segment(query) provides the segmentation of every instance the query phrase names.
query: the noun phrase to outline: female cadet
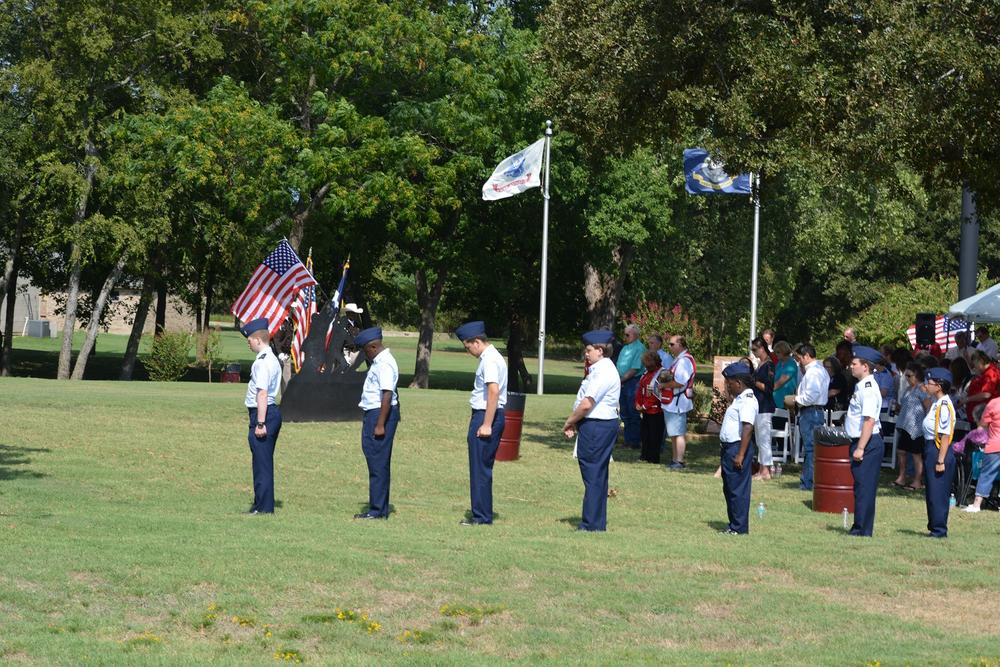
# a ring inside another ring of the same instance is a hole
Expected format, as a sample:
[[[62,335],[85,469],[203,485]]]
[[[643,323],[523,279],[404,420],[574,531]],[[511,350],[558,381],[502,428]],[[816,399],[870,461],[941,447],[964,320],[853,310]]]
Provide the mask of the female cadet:
[[[752,440],[758,409],[758,403],[753,390],[752,368],[740,362],[727,366],[722,373],[726,383],[726,388],[733,400],[725,412],[720,431],[720,453],[724,494],[730,524],[722,532],[728,534],[747,534],[749,530],[749,510],[751,499],[751,474],[754,451]]]
[[[562,431],[567,438],[572,438],[578,433],[578,460],[585,489],[582,510],[582,520],[577,529],[584,531],[606,531],[606,521],[608,486],[608,467],[618,430],[618,414],[621,383],[616,366],[610,359],[613,333],[605,330],[596,330],[584,334],[582,338],[585,348],[585,357],[590,366],[578,392],[571,415],[566,419]]]
[[[952,377],[949,371],[943,368],[930,368],[925,375],[925,390],[934,402],[923,421],[924,451],[925,493],[928,521],[928,537],[946,538],[950,495],[955,473],[955,457],[951,447],[956,418],[955,409],[948,394]]]
[[[852,350],[851,373],[857,381],[844,422],[844,427],[851,440],[851,468],[854,479],[854,495],[855,505],[854,522],[848,534],[855,536],[872,536],[875,512],[875,503],[879,472],[884,451],[884,445],[880,432],[879,416],[882,403],[881,391],[873,376],[875,367],[881,358],[880,352],[866,346],[854,345]]]

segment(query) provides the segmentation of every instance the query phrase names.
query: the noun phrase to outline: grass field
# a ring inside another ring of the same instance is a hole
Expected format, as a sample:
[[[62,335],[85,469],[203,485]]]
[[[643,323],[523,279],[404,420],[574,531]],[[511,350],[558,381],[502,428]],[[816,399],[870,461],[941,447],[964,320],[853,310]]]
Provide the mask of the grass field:
[[[468,505],[465,391],[401,391],[403,414],[393,460],[393,516],[388,522],[354,522],[367,497],[367,476],[356,424],[285,424],[276,454],[278,512],[273,516],[241,516],[252,495],[241,385],[69,382],[3,377],[0,388],[0,660],[5,664],[273,664],[277,663],[470,665],[512,661],[555,664],[820,665],[996,665],[1000,659],[1000,633],[995,624],[1000,516],[953,514],[949,540],[926,541],[923,497],[884,491],[879,497],[875,539],[846,538],[839,516],[812,513],[792,474],[754,487],[753,500],[769,507],[763,521],[753,517],[749,537],[721,536],[725,513],[719,480],[712,479],[718,442],[707,437],[692,444],[691,469],[678,473],[636,462],[632,451],[615,454],[607,534],[576,533],[583,487],[568,442],[556,433],[571,404],[570,396],[529,396],[520,460],[496,465],[494,527],[458,526]]]

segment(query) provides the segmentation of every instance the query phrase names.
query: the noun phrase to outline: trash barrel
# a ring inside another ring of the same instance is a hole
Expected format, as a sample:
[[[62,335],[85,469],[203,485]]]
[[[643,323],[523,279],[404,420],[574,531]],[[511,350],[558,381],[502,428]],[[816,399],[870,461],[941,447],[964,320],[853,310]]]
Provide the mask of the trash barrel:
[[[225,366],[221,376],[221,382],[226,383],[240,383],[241,364],[237,363],[232,363]]]
[[[851,440],[841,428],[822,426],[814,430],[814,465],[813,512],[841,513],[845,506],[850,513],[854,513],[853,476],[851,469],[850,444]]]
[[[505,406],[505,425],[496,456],[497,461],[510,461],[518,459],[526,396],[524,393],[508,392],[507,402]]]

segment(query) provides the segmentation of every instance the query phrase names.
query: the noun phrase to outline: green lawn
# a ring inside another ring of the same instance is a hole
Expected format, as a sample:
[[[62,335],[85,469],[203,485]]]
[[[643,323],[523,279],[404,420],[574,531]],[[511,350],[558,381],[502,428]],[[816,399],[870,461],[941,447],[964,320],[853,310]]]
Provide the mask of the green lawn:
[[[278,513],[268,518],[240,515],[250,502],[251,485],[241,385],[54,381],[3,377],[0,389],[0,660],[5,664],[270,664],[297,658],[309,664],[495,664],[498,660],[556,664],[821,665],[986,665],[1000,661],[1000,631],[992,621],[997,595],[1000,516],[953,514],[948,541],[921,538],[926,520],[922,496],[885,491],[880,495],[874,540],[846,538],[839,516],[811,513],[793,475],[754,487],[753,498],[769,508],[745,538],[720,535],[725,515],[719,480],[712,479],[718,443],[708,437],[692,444],[691,468],[682,474],[635,462],[634,452],[619,452],[612,467],[607,534],[576,533],[582,490],[570,443],[556,433],[572,397],[529,395],[521,460],[495,466],[496,525],[476,528],[457,525],[468,505],[465,391],[401,391],[404,413],[394,453],[393,517],[387,522],[352,522],[367,498],[367,476],[356,424],[285,424],[276,455]],[[367,614],[367,621],[338,620],[337,612]],[[471,359],[461,369],[471,383]]]

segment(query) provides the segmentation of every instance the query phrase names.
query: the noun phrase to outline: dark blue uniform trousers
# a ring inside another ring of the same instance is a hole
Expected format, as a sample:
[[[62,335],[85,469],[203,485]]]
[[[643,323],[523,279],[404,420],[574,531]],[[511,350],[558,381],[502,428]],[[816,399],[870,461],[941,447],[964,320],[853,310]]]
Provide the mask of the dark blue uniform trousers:
[[[282,419],[280,411],[277,405],[268,405],[265,421],[267,434],[264,438],[257,438],[254,432],[257,420],[257,407],[248,408],[249,420],[248,442],[252,457],[252,464],[254,495],[254,500],[250,510],[265,513],[274,513],[274,484],[273,457],[277,439],[282,425]]]
[[[947,537],[947,524],[950,507],[949,502],[956,469],[956,460],[950,445],[945,458],[945,471],[939,474],[935,470],[939,451],[933,440],[925,439],[924,453],[925,479],[925,493],[928,521],[927,527],[932,537]]]
[[[722,443],[720,453],[724,496],[726,501],[729,524],[728,529],[741,534],[749,533],[749,512],[751,501],[752,464],[756,455],[756,444],[751,440],[742,463],[742,469],[735,469],[734,460],[740,449],[740,442]]]
[[[607,515],[608,475],[609,464],[618,431],[618,420],[583,419],[579,424],[577,449],[578,461],[585,488],[582,509],[582,520],[578,528],[590,531],[606,531]]]
[[[884,452],[884,443],[881,434],[872,434],[868,442],[861,462],[856,461],[853,456],[858,444],[858,439],[854,437],[850,446],[851,468],[854,481],[853,487],[855,504],[854,522],[848,534],[858,536],[872,536],[875,516],[875,507],[878,479]]]
[[[375,437],[374,429],[381,411],[381,407],[364,411],[361,439],[362,450],[365,456],[369,473],[369,516],[389,517],[390,469],[392,451],[395,433],[400,419],[399,405],[391,406],[385,425],[384,437]]]
[[[498,408],[495,413],[492,424],[492,435],[488,438],[479,438],[476,434],[485,417],[485,410],[472,410],[467,437],[469,456],[471,509],[473,523],[482,524],[491,524],[493,520],[492,481],[493,468],[498,447],[505,426],[504,409]]]

